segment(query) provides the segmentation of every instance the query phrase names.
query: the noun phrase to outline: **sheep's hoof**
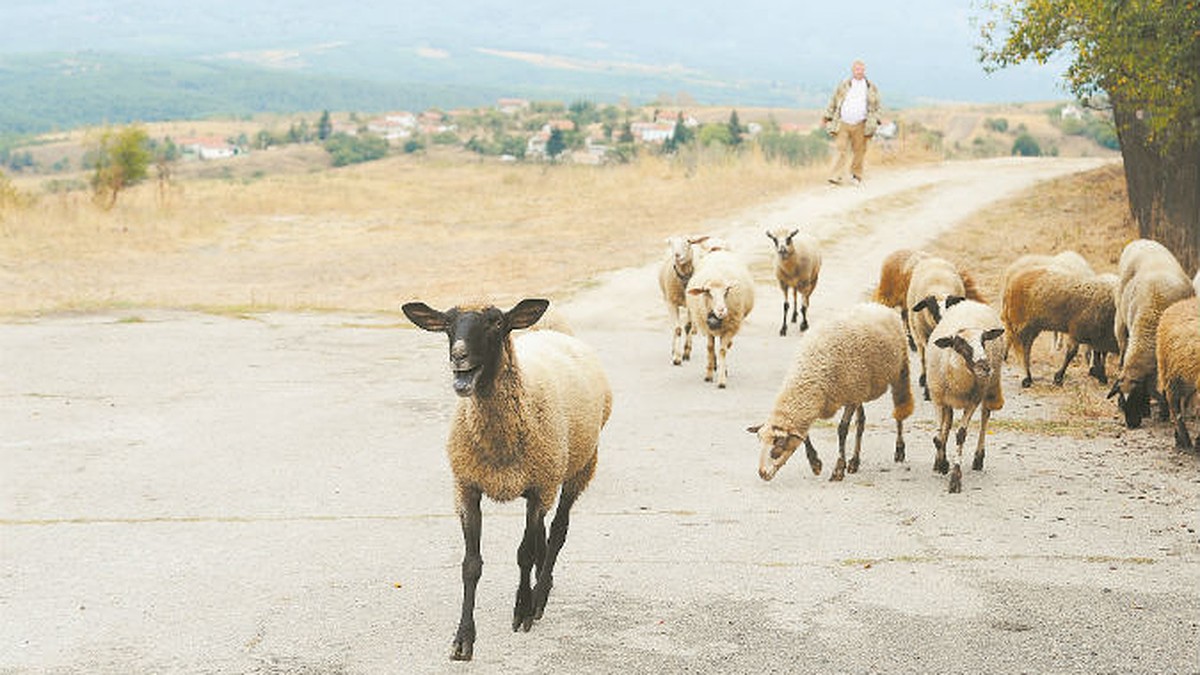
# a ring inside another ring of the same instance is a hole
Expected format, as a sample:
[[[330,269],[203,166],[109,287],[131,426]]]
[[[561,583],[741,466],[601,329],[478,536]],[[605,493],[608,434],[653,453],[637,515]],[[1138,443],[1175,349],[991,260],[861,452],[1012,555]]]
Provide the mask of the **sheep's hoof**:
[[[814,475],[820,475],[823,465],[820,459],[813,457],[815,458],[810,458],[810,469]]]
[[[1021,384],[1022,388],[1028,388],[1032,385],[1033,381],[1031,376],[1028,376],[1021,380]]]
[[[950,475],[949,489],[949,493],[954,494],[961,493],[961,470],[960,466],[956,465]]]
[[[1177,449],[1193,449],[1192,441],[1188,434],[1184,431],[1177,430],[1175,435],[1176,445]],[[1198,437],[1198,442],[1200,442],[1200,437]]]
[[[943,475],[949,472],[949,461],[943,457],[941,458],[935,458],[934,466],[933,467],[934,471]]]
[[[848,473],[857,473],[860,465],[860,458],[856,456],[850,459],[847,465],[846,469]]]
[[[905,445],[903,441],[898,441],[896,445],[894,457],[894,462],[903,462],[905,459]]]
[[[672,360],[673,365],[676,366],[680,366],[682,363],[682,359],[678,357],[677,357]]]
[[[535,619],[532,592],[527,588],[519,589],[513,617],[512,628],[514,632],[521,630],[524,632],[529,632]]]
[[[846,461],[842,458],[840,456],[831,475],[830,480],[832,482],[842,481],[846,471]]]
[[[473,631],[466,631],[460,629],[459,634],[454,641],[450,658],[455,661],[471,661],[473,654],[473,646],[474,638]]]
[[[786,336],[787,331],[786,322],[785,322],[781,328],[779,334],[782,337]]]
[[[1062,386],[1065,379],[1065,374],[1061,373],[1056,373],[1053,379],[1053,383],[1057,386]]]
[[[808,330],[809,326],[809,325],[806,318],[800,325],[800,331],[804,331]]]
[[[977,454],[974,458],[972,465],[972,469],[976,471],[981,471],[984,467],[984,454]]]

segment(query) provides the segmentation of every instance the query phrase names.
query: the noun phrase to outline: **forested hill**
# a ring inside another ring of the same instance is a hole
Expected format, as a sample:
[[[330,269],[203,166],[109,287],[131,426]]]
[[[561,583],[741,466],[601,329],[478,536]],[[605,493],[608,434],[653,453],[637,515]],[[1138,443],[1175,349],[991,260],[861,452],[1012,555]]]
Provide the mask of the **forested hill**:
[[[514,95],[512,89],[474,86],[445,86],[434,84],[390,84],[319,74],[305,74],[212,61],[155,58],[90,52],[0,56],[0,134],[30,134],[107,123],[113,124],[274,112],[316,111],[321,109],[371,111],[488,105],[501,96]]]

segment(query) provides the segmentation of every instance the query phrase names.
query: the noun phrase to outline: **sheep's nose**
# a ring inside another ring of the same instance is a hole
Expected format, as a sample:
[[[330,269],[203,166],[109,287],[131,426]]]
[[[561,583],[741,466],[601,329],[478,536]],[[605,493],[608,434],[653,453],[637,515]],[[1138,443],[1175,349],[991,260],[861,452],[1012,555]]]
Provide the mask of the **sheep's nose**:
[[[454,361],[461,361],[467,358],[468,354],[468,349],[464,340],[457,340],[452,344],[450,352],[451,359]]]

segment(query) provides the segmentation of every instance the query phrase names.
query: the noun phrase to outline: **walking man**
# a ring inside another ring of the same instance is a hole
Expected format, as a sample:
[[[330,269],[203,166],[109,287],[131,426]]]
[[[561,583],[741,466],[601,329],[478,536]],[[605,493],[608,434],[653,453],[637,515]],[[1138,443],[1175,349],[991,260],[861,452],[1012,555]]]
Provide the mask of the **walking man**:
[[[879,125],[880,97],[876,86],[865,78],[865,64],[857,59],[852,65],[852,76],[839,84],[832,97],[823,119],[827,129],[835,138],[837,156],[829,182],[835,184],[847,183],[846,169],[848,163],[850,171],[849,183],[860,184],[863,173],[863,163],[868,139],[872,137]]]

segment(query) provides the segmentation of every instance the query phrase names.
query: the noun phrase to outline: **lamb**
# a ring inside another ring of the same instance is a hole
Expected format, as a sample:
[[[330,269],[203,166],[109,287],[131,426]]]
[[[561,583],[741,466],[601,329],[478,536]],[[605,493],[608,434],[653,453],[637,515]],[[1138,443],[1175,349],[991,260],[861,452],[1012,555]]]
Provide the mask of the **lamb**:
[[[704,242],[708,237],[690,237],[673,236],[667,239],[669,249],[660,266],[658,279],[660,288],[674,326],[671,351],[673,365],[681,365],[682,361],[690,359],[694,329],[687,309],[686,292],[688,283],[695,269],[693,246]]]
[[[718,388],[727,388],[727,353],[746,316],[752,311],[754,304],[754,289],[753,280],[746,266],[731,251],[717,250],[706,255],[688,284],[688,308],[690,315],[707,338],[707,358],[705,381],[712,382],[715,374]],[[720,339],[719,351],[714,343]]]
[[[803,316],[799,327],[802,332],[808,329],[807,310],[810,298],[817,284],[821,266],[821,255],[816,241],[809,235],[800,233],[798,229],[778,228],[765,233],[773,241],[777,255],[774,267],[775,275],[783,295],[783,318],[780,330],[780,336],[786,336],[789,292],[792,300],[792,323],[797,323],[798,315]]]
[[[973,470],[983,470],[987,425],[992,411],[1001,409],[1004,404],[1001,382],[1004,328],[997,313],[985,304],[973,301],[954,302],[930,336],[928,357],[929,389],[932,401],[938,412],[939,426],[934,442],[936,450],[934,470],[940,473],[950,473],[949,493],[961,493],[961,462],[968,426],[975,409],[982,408],[977,446],[972,466]],[[952,468],[946,458],[946,447],[955,409],[964,410],[956,436],[957,452]]]
[[[517,554],[520,575],[512,626],[527,631],[542,617],[553,582],[553,568],[567,534],[570,509],[593,476],[596,467],[599,434],[612,410],[611,388],[594,351],[578,339],[550,330],[523,333],[514,337],[509,333],[535,324],[550,305],[546,299],[524,299],[506,313],[492,305],[461,305],[443,312],[416,301],[402,306],[405,315],[420,329],[448,334],[454,392],[461,398],[448,436],[447,449],[456,486],[457,509],[464,534],[465,554],[462,565],[463,593],[462,611],[451,655],[452,660],[471,660],[476,633],[473,615],[476,588],[483,568],[480,547],[482,494],[502,503],[523,495],[526,501],[525,532]],[[544,518],[557,499],[558,504],[547,539]],[[531,569],[537,565],[536,587],[530,585]]]
[[[1163,393],[1175,428],[1176,448],[1189,449],[1195,447],[1185,424],[1185,412],[1191,408],[1191,404],[1200,385],[1200,299],[1194,298],[1175,302],[1162,313],[1157,330],[1156,346],[1158,386]],[[1200,435],[1194,444],[1200,445]]]
[[[1107,380],[1104,365],[1104,354],[1118,352],[1113,326],[1116,309],[1113,295],[1117,280],[1116,275],[1086,276],[1054,270],[1049,267],[1028,267],[1009,278],[1004,291],[1001,315],[1009,343],[1016,346],[1025,374],[1021,387],[1031,387],[1033,379],[1030,370],[1030,350],[1035,339],[1042,331],[1056,331],[1067,335],[1069,344],[1061,367],[1054,375],[1054,384],[1062,385],[1067,367],[1076,355],[1080,344],[1092,346],[1095,360],[1089,372],[1104,384]]]
[[[925,398],[929,399],[926,364],[927,340],[949,305],[966,298],[966,288],[962,278],[954,264],[942,258],[930,256],[919,261],[914,265],[908,289],[906,303],[911,313],[909,321],[922,366],[919,384],[923,387]]]
[[[908,353],[902,323],[894,311],[877,303],[860,303],[843,311],[814,329],[799,346],[772,410],[764,423],[747,429],[758,436],[760,444],[759,476],[769,482],[803,442],[812,473],[820,475],[822,464],[810,439],[810,427],[818,419],[829,419],[842,407],[843,413],[838,429],[839,457],[830,477],[830,481],[841,481],[846,472],[855,473],[859,469],[861,444],[865,421],[863,403],[877,399],[890,387],[896,424],[895,462],[904,461],[903,421],[910,416],[914,408],[910,385]],[[848,463],[845,458],[845,443],[851,416],[857,414],[857,422],[854,454]]]
[[[1166,308],[1177,301],[1194,296],[1195,292],[1190,280],[1179,271],[1156,265],[1152,268],[1141,269],[1132,275],[1117,299],[1115,330],[1118,345],[1125,341],[1121,371],[1107,397],[1118,396],[1118,405],[1129,428],[1137,428],[1150,412],[1149,400],[1152,396],[1164,404],[1160,414],[1164,420],[1168,418],[1165,401],[1157,388],[1156,363],[1156,337],[1159,321]]]

